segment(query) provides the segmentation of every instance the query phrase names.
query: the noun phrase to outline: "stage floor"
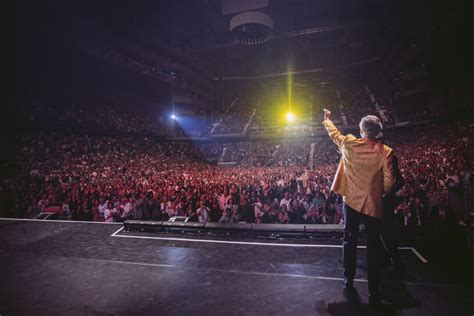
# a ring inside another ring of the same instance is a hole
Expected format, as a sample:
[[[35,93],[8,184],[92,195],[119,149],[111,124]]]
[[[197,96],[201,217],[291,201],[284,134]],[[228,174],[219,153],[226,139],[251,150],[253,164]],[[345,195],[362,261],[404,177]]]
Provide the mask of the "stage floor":
[[[248,315],[465,315],[473,315],[473,291],[459,279],[466,272],[465,280],[472,277],[472,267],[466,271],[449,271],[424,256],[423,252],[408,248],[401,250],[408,272],[405,284],[387,281],[382,284],[382,293],[396,303],[380,312],[371,311],[366,304],[368,295],[365,268],[365,249],[363,244],[358,251],[358,270],[355,285],[359,297],[343,292],[340,240],[299,240],[295,239],[275,240],[197,236],[164,235],[124,232],[121,225],[96,223],[14,220],[2,219],[0,223],[0,272],[2,281],[0,287],[0,315],[136,315],[221,315],[225,314]]]

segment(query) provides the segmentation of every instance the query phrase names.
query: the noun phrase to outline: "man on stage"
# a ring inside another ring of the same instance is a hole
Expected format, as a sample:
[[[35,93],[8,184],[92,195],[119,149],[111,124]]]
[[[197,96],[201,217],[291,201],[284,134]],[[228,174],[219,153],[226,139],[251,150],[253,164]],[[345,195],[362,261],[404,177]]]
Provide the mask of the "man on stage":
[[[369,304],[375,305],[380,303],[379,286],[379,280],[381,237],[381,228],[384,209],[383,200],[383,195],[391,191],[396,181],[393,169],[392,156],[392,149],[378,140],[382,137],[382,124],[376,116],[369,115],[361,119],[359,124],[361,139],[350,134],[344,135],[337,129],[331,120],[331,112],[324,108],[324,119],[323,124],[334,143],[340,148],[342,155],[331,190],[343,196],[344,228],[343,251],[343,262],[345,286],[349,289],[353,288],[353,280],[355,276],[357,243],[359,224],[364,223],[367,233],[367,266],[369,297]]]

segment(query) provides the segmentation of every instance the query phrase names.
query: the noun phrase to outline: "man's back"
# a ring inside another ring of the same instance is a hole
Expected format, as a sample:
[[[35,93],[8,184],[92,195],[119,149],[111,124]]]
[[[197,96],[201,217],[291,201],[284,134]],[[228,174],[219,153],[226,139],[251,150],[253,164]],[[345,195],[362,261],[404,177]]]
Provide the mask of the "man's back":
[[[354,209],[370,216],[380,218],[383,216],[383,195],[389,191],[395,182],[390,161],[392,154],[392,149],[380,142],[366,138],[357,138],[351,134],[343,135],[334,125],[331,120],[326,120],[322,123],[326,128],[332,140],[341,149],[342,155],[334,181],[332,185],[332,190],[344,196],[345,203]]]

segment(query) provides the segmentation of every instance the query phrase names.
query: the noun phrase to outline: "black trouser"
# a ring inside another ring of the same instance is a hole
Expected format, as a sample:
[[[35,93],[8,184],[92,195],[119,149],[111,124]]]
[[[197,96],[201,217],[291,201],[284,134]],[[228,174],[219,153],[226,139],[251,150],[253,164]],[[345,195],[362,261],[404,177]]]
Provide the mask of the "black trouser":
[[[382,237],[383,245],[390,259],[390,263],[391,263],[394,269],[398,269],[402,266],[399,249],[400,239],[400,227],[394,213],[394,210],[396,206],[396,202],[390,197],[384,198],[384,211],[382,229],[381,233]]]
[[[363,222],[366,228],[367,236],[367,268],[369,295],[378,296],[378,291],[380,279],[380,264],[379,259],[381,239],[380,241],[381,220],[361,213],[353,209],[344,203],[343,210],[345,218],[344,223],[343,259],[344,277],[352,279],[355,277],[357,252],[357,244],[359,225],[363,220]]]

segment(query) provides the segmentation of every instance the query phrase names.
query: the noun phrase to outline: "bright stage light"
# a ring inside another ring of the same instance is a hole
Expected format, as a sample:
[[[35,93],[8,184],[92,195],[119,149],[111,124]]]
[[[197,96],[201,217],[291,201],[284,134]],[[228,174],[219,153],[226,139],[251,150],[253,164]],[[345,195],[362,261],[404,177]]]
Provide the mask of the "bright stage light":
[[[286,120],[289,122],[293,122],[295,119],[295,117],[293,113],[290,112],[286,114]]]
[[[176,120],[177,118],[173,113],[171,116],[171,119]]]

